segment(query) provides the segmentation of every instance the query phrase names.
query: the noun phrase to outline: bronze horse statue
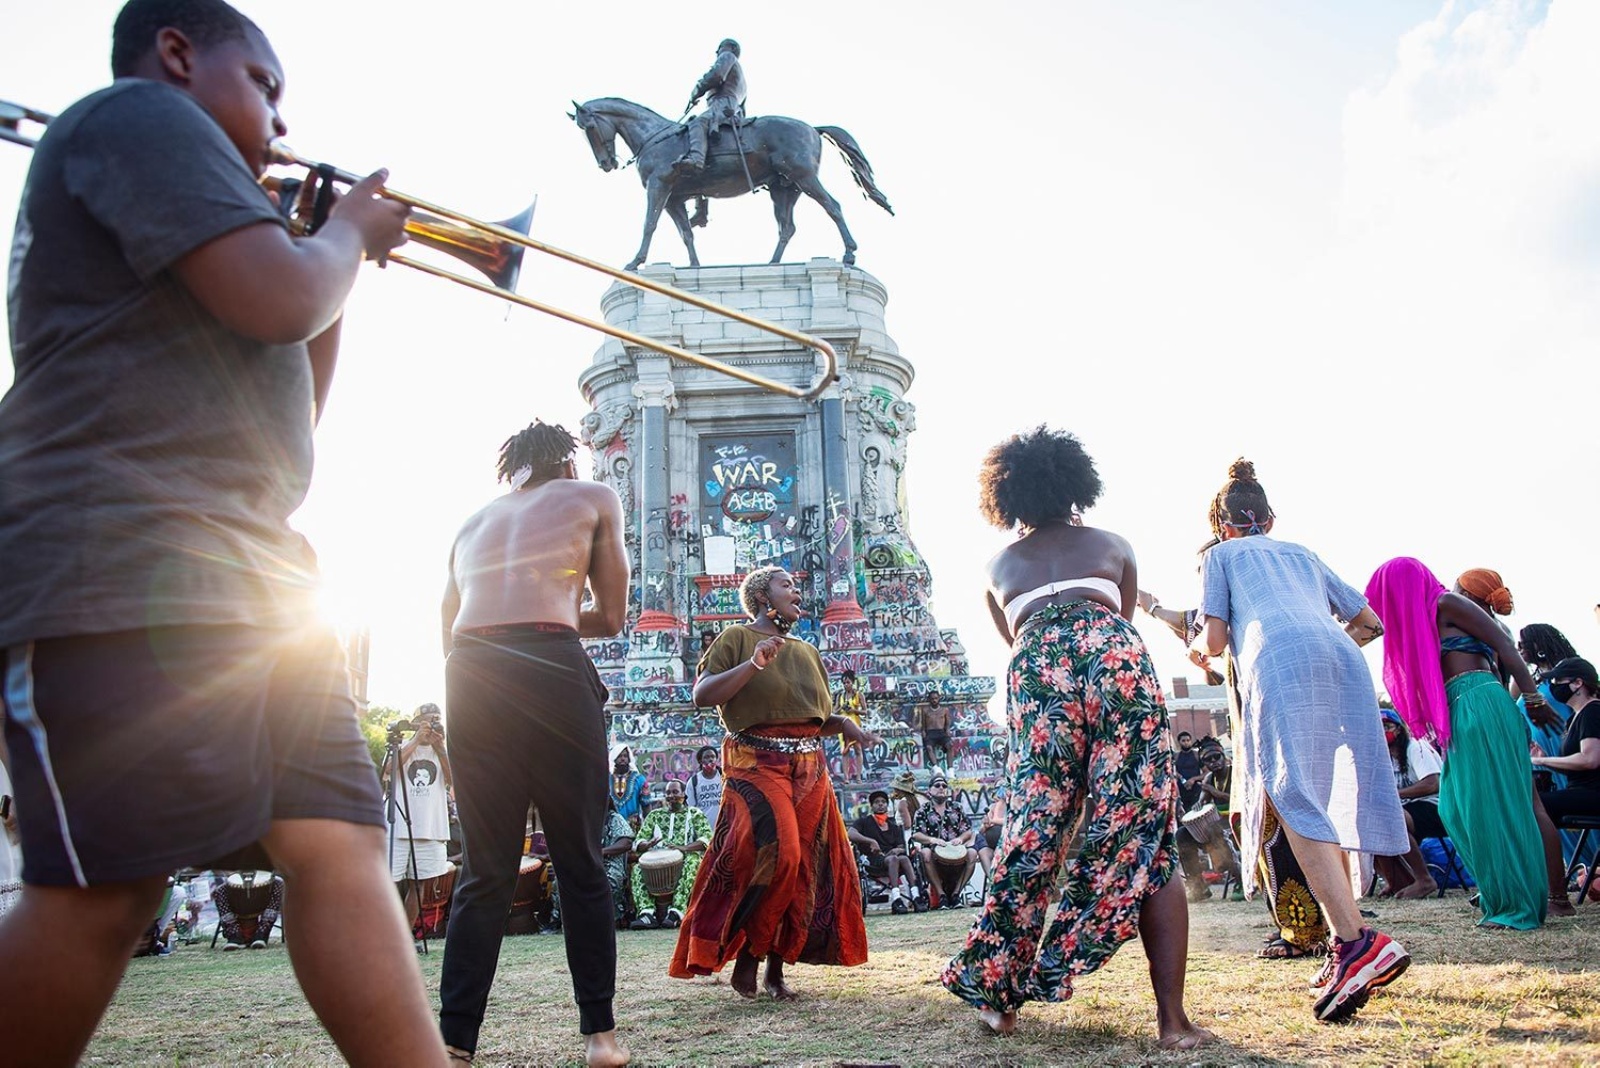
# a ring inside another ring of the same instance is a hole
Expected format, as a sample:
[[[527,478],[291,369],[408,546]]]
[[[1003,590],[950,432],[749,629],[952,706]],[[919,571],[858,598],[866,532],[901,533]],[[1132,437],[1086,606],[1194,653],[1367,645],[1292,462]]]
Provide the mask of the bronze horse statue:
[[[686,177],[673,178],[674,163],[687,151],[687,128],[639,104],[620,98],[601,98],[578,104],[569,116],[586,134],[598,165],[607,173],[619,168],[614,140],[620,135],[632,154],[648,196],[641,246],[625,269],[634,271],[644,261],[663,208],[677,226],[694,268],[700,266],[690,226],[704,224],[704,198],[739,196],[765,186],[772,198],[780,236],[770,262],[777,264],[794,233],[793,210],[801,193],[813,198],[835,222],[845,246],[844,264],[854,264],[857,245],[847,227],[840,206],[817,179],[824,136],[845,156],[856,182],[866,197],[893,215],[889,201],[875,185],[870,164],[850,134],[838,127],[815,127],[791,118],[769,116],[746,120],[735,133],[728,128],[713,137],[705,168]],[[702,210],[691,223],[686,205],[691,198],[701,198]]]

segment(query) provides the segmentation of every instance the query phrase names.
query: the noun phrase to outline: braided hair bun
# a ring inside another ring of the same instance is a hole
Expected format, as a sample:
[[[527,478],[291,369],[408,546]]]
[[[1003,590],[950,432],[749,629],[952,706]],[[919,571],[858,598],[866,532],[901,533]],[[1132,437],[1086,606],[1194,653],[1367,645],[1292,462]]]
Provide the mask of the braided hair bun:
[[[1209,517],[1213,535],[1221,540],[1225,528],[1232,528],[1248,534],[1264,534],[1266,525],[1275,517],[1264,491],[1256,478],[1254,464],[1241,457],[1230,464],[1227,481],[1212,502]]]

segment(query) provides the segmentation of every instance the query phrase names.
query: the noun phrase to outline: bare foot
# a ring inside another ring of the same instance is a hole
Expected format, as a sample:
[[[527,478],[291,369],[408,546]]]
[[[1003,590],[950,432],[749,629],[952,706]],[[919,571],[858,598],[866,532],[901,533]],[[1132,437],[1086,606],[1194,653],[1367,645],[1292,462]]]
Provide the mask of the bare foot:
[[[763,985],[768,994],[777,1000],[784,1001],[798,999],[798,994],[786,984],[783,974],[783,959],[775,954],[768,954]]]
[[[743,997],[753,999],[757,996],[757,977],[758,959],[746,952],[741,951],[736,960],[730,978],[730,986]]]
[[[1398,899],[1405,900],[1421,900],[1432,896],[1439,890],[1436,881],[1430,877],[1425,880],[1416,880],[1397,891],[1394,896]]]
[[[1547,911],[1547,916],[1570,916],[1575,915],[1575,909],[1564,894],[1558,897],[1553,896],[1548,900]]]
[[[1206,1029],[1189,1024],[1187,1026],[1169,1031],[1160,1031],[1158,1045],[1162,1050],[1191,1050],[1216,1040],[1214,1033]]]
[[[617,1041],[615,1029],[586,1036],[586,1064],[592,1068],[614,1068],[630,1064],[631,1056],[625,1047]]]
[[[1018,1016],[1016,1010],[1003,1012],[990,1007],[980,1008],[978,1014],[981,1022],[994,1034],[1004,1036],[1012,1034],[1016,1027]]]

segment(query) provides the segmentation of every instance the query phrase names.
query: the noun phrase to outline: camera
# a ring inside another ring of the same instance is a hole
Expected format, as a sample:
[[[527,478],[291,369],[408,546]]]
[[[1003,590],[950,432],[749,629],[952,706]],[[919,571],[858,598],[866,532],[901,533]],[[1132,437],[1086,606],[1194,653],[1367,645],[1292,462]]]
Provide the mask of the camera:
[[[418,729],[418,725],[410,720],[398,720],[388,724],[387,731],[391,737],[398,737],[404,733],[410,731],[414,731]]]

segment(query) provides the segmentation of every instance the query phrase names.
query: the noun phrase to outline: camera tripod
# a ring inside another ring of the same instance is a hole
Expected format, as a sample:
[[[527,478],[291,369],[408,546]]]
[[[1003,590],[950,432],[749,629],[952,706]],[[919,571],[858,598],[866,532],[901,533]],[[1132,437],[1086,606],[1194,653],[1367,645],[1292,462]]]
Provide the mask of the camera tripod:
[[[409,802],[409,792],[404,781],[404,769],[400,756],[404,734],[407,729],[415,730],[415,724],[397,722],[389,726],[383,765],[387,781],[385,787],[385,811],[388,824],[388,856],[391,869],[396,837],[396,814],[398,810],[403,820],[406,834],[407,866],[411,894],[415,895],[420,909],[421,891],[418,875],[413,827]],[[429,953],[428,940],[425,934],[418,940],[423,954]]]

